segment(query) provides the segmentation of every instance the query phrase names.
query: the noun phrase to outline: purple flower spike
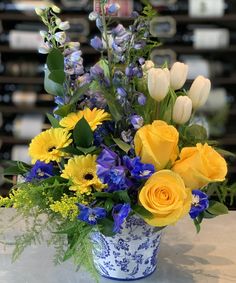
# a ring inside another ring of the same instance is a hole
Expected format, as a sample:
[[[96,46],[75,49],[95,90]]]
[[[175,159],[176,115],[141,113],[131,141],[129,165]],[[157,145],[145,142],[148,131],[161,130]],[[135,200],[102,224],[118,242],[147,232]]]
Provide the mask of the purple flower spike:
[[[122,97],[126,97],[127,95],[127,93],[124,88],[120,87],[118,87],[117,90],[118,95]]]
[[[96,36],[92,39],[91,39],[90,43],[93,48],[101,52],[102,51],[104,50],[104,47],[101,39],[97,36]]]
[[[208,196],[206,194],[199,190],[193,190],[192,193],[192,204],[191,209],[189,213],[191,218],[194,219],[202,212],[208,208],[209,204]]]
[[[112,215],[114,220],[114,224],[113,231],[114,233],[118,233],[121,229],[123,227],[121,227],[123,223],[128,216],[131,210],[130,204],[126,203],[128,204],[118,204],[115,206],[114,207],[112,211]]]
[[[95,225],[97,224],[97,220],[102,219],[106,217],[107,213],[105,209],[100,207],[91,208],[81,204],[77,204],[79,208],[80,212],[78,216],[78,219],[87,223],[91,225]]]

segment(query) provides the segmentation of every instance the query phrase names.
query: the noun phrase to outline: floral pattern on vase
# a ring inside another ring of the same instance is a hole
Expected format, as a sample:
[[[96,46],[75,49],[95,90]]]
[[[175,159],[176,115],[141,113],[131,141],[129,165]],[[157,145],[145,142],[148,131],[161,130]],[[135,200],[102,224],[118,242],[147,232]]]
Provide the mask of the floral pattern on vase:
[[[148,276],[155,271],[157,264],[157,257],[159,249],[162,229],[148,225],[147,223],[137,216],[131,216],[124,222],[122,231],[111,237],[108,237],[97,231],[94,231],[91,236],[93,244],[93,256],[95,267],[102,276],[113,279],[128,280],[136,280]]]

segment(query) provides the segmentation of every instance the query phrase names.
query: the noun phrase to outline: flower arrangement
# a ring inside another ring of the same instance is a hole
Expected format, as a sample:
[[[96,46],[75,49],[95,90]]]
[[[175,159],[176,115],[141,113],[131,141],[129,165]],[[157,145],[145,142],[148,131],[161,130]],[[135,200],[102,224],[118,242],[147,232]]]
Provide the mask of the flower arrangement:
[[[148,58],[149,53],[158,43],[152,40],[149,30],[149,22],[155,15],[150,6],[145,7],[141,15],[132,12],[133,24],[126,28],[113,17],[119,8],[118,4],[111,4],[101,1],[101,13],[93,12],[89,15],[90,20],[95,20],[102,37],[95,36],[91,41],[92,47],[99,51],[101,56],[98,62],[87,70],[84,66],[79,43],[69,41],[65,31],[69,28],[69,22],[62,22],[58,15],[59,9],[55,6],[35,10],[49,30],[40,32],[44,39],[44,44],[39,51],[48,55],[45,71],[45,90],[55,96],[56,107],[52,115],[48,114],[52,127],[33,138],[29,146],[29,153],[32,159],[32,165],[14,161],[4,174],[23,176],[23,181],[15,185],[7,198],[0,197],[0,206],[13,206],[21,215],[35,219],[22,236],[17,237],[14,259],[20,254],[26,245],[38,240],[46,229],[52,232],[48,243],[55,245],[57,263],[73,257],[76,265],[83,264],[92,271],[90,234],[95,227],[104,235],[111,236],[122,231],[122,225],[132,215],[137,215],[150,225],[156,227],[163,227],[174,224],[187,214],[191,215],[198,232],[203,218],[211,218],[227,212],[227,207],[222,203],[210,198],[214,190],[221,192],[226,190],[225,178],[227,173],[227,164],[220,151],[213,142],[209,141],[204,127],[193,123],[193,117],[196,110],[206,102],[211,86],[210,81],[202,76],[196,78],[189,90],[183,88],[187,79],[188,66],[179,62],[175,63],[170,70],[165,66],[158,68]],[[46,219],[40,217],[46,214]]]

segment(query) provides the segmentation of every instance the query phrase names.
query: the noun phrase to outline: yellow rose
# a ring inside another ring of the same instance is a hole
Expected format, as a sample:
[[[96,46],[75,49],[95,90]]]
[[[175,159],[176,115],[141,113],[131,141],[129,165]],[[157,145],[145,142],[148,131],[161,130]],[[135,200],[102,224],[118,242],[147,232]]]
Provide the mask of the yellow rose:
[[[187,214],[190,210],[192,198],[191,190],[185,187],[184,183],[181,177],[177,174],[170,170],[162,170],[153,174],[148,180],[145,184],[141,191],[139,195],[139,200],[143,207],[147,210],[153,214],[153,218],[145,219],[145,220],[149,225],[161,227],[166,225],[173,224],[182,217]]]
[[[150,125],[146,125],[139,129],[136,134],[134,138],[134,143],[136,155],[141,157],[142,162],[147,163],[153,164],[156,170],[164,169],[170,161],[172,164],[176,159],[178,155],[178,146],[179,134],[175,127],[169,125],[165,122],[160,120],[156,120]]]
[[[192,189],[198,189],[206,185],[211,182],[222,181],[224,180],[227,173],[227,165],[225,159],[210,146],[206,143],[203,145],[199,143],[194,147],[189,147],[183,148],[180,154],[180,160],[176,161],[172,169],[172,170],[180,175],[184,181],[186,186]]]

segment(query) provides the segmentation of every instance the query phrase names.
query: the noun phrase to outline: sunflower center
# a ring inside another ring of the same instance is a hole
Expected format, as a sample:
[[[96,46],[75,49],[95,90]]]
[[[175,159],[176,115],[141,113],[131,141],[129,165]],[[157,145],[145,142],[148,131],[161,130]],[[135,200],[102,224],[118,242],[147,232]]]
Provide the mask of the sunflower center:
[[[94,178],[93,174],[89,173],[88,173],[84,175],[84,179],[88,180],[92,180]]]

